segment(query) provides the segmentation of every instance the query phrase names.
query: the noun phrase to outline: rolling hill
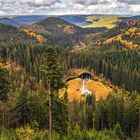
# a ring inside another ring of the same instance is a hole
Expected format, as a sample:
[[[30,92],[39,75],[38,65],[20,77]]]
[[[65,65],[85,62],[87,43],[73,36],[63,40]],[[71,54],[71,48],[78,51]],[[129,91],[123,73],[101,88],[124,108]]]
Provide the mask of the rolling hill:
[[[27,37],[27,36],[24,32],[20,32],[17,28],[11,25],[8,25],[0,24],[0,41],[4,41],[17,40],[23,39]]]
[[[54,17],[62,19],[70,23],[81,27],[95,28],[104,27],[108,28],[112,28],[119,24],[121,22],[127,22],[133,20],[140,20],[140,16],[126,16],[108,15],[98,15],[91,14],[93,15],[64,15],[60,16],[44,15],[31,15],[9,16],[1,16],[0,19],[0,23],[4,24],[11,25],[15,26],[19,28],[19,27],[28,26],[28,27],[35,23],[36,23],[50,17]]]
[[[110,29],[120,24],[121,23],[125,22],[129,22],[133,20],[140,20],[140,16],[125,16],[109,15],[89,15],[88,17],[88,14],[85,18],[85,20],[89,23],[84,26],[83,24],[83,27],[90,28],[105,27],[109,29]]]
[[[12,34],[14,31],[15,33],[19,31],[18,30],[16,27],[10,25],[0,24],[0,34]]]
[[[120,24],[113,28],[104,32],[99,35],[96,36],[93,40],[93,44],[99,46],[114,46],[118,48],[124,48],[122,49],[128,48],[126,49],[140,48],[140,43],[139,38],[140,40],[140,33],[139,35],[140,29],[140,20],[133,20],[131,21],[125,22],[121,22]]]
[[[81,27],[71,23],[63,19],[56,17],[49,17],[32,25],[31,28],[37,31],[38,32],[40,32],[45,34],[49,33],[48,34],[60,35],[61,33],[66,34],[75,34],[79,35],[83,34],[92,33],[100,32],[105,30],[105,28],[93,28],[89,29],[85,28],[81,28]],[[43,31],[44,29],[44,33]],[[46,31],[48,32],[45,32]]]
[[[46,38],[48,44],[61,46],[70,48],[71,47],[80,42],[84,36],[88,34],[92,34],[103,31],[106,29],[104,28],[96,28],[88,29],[82,28],[73,24],[70,23],[60,18],[54,17],[49,17],[36,23],[29,27],[25,27],[21,29],[24,31],[25,30],[31,31],[40,35]]]
[[[54,17],[50,17],[48,18],[47,18],[34,24],[30,27],[26,28],[27,29],[37,33],[41,35],[47,39],[47,43],[53,45],[63,46],[66,47],[70,47],[77,43],[80,39],[79,33],[80,31],[83,32],[83,30],[79,27],[75,25],[69,23],[64,20]]]
[[[0,19],[0,23],[8,25],[10,25],[20,28],[18,27],[27,26],[33,25],[32,24],[37,22],[47,17],[48,16],[42,16],[32,15],[28,16],[30,15],[26,16],[11,16],[1,17]]]
[[[66,34],[74,34],[78,33],[81,29],[81,28],[75,25],[71,24],[66,21],[59,18],[54,17],[50,17],[48,18],[47,18],[41,21],[36,23],[31,26],[32,29],[39,33],[48,34],[56,35],[57,37],[57,35]]]
[[[36,37],[35,36],[31,36],[26,33],[20,29],[16,27],[15,26],[2,24],[0,22],[0,41],[6,41],[4,42],[15,41],[13,42],[18,41],[22,41],[20,42],[25,41],[38,41]]]

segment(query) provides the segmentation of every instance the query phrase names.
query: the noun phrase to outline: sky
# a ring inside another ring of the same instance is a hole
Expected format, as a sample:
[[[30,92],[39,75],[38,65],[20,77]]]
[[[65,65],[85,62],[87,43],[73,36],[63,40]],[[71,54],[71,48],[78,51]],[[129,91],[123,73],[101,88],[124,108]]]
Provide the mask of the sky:
[[[77,14],[107,14],[126,15],[140,15],[140,0],[0,0],[0,15],[58,15]]]

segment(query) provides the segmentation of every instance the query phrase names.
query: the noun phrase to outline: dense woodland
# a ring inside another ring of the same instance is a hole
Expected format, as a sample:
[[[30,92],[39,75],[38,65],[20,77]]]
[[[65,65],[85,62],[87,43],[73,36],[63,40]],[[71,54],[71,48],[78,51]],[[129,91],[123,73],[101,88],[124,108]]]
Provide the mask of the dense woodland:
[[[126,50],[119,49],[113,45],[114,46],[104,46],[98,47],[94,46],[74,51],[64,46],[56,46],[57,41],[52,39],[49,44],[54,44],[50,46],[46,43],[40,43],[29,37],[24,36],[28,38],[20,41],[16,37],[16,41],[13,39],[6,41],[2,39],[0,43],[0,123],[0,139],[5,140],[13,140],[17,139],[22,140],[45,140],[49,139],[50,133],[50,99],[52,107],[51,105],[52,136],[54,140],[123,140],[127,139],[138,140],[140,135],[140,109],[139,111],[140,103],[140,49]],[[91,95],[85,96],[85,100],[69,102],[67,95],[67,86],[64,78],[65,76],[71,68],[80,68],[87,69],[94,72],[96,75],[104,77],[112,84],[124,90],[117,91],[116,90],[105,99],[101,99],[97,101],[94,93]],[[63,98],[59,97],[58,91],[61,87],[65,88],[65,93]],[[61,42],[67,44],[67,39],[64,41]],[[69,41],[69,36],[65,36]]]
[[[131,51],[117,50],[119,51],[115,50],[107,51],[107,47],[105,52],[105,50],[100,50],[100,51],[95,48],[90,48],[92,49],[76,52],[77,53],[73,53],[68,57],[70,57],[68,62],[70,67],[87,68],[91,70],[95,70],[97,74],[103,74],[103,76],[110,80],[113,84],[123,87],[128,90],[131,91],[137,91],[139,94],[140,90],[140,85],[139,87],[140,79],[140,51],[138,50]]]

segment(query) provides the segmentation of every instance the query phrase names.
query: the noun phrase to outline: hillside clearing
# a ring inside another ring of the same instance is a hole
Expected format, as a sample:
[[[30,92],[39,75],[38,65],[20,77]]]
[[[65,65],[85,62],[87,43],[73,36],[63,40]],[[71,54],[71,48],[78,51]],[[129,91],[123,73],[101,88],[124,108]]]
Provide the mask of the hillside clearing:
[[[109,29],[114,27],[115,25],[116,27],[116,23],[120,21],[119,17],[113,16],[105,16],[107,17],[101,16],[102,17],[98,16],[100,17],[93,16],[89,16],[88,18],[87,16],[87,21],[91,21],[93,23],[87,26],[83,26],[86,28],[94,28],[101,27],[105,27]]]
[[[91,80],[87,80],[85,83],[85,85],[89,91],[90,91],[95,94],[96,98],[96,101],[98,101],[101,97],[105,99],[106,99],[109,94],[114,90],[108,86],[103,84],[102,82],[98,81]],[[85,97],[85,96],[81,94],[81,90],[80,90],[82,86],[82,79],[78,78],[76,78],[76,79],[68,81],[67,86],[67,88],[68,98],[70,102],[74,100],[80,100]],[[59,91],[61,97],[63,97],[65,89],[61,89],[60,92]]]

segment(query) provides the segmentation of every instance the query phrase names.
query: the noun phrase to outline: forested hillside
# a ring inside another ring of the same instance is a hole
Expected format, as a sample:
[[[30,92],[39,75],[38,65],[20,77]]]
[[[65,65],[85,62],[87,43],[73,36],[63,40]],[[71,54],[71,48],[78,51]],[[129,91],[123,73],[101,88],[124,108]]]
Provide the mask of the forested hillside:
[[[1,44],[3,42],[7,42],[7,43],[11,41],[13,42],[16,41],[26,41],[31,40],[29,41],[33,41],[37,40],[33,37],[29,36],[24,32],[13,26],[9,25],[0,24],[0,38]]]
[[[31,32],[31,31],[40,35],[46,38],[48,46],[49,45],[59,46],[67,48],[71,48],[80,42],[82,42],[83,38],[87,35],[93,34],[101,32],[105,30],[105,28],[92,28],[90,29],[86,28],[84,29],[80,27],[70,23],[62,19],[55,17],[49,17],[47,18],[42,20],[36,23],[29,27],[24,28],[20,28],[27,33],[27,32]]]
[[[108,48],[103,48],[101,47],[100,49],[92,48],[87,49],[76,52],[74,52],[71,54],[68,62],[70,67],[85,68],[92,70],[92,69],[96,71],[97,74],[103,74],[103,76],[110,80],[113,83],[126,89],[130,91],[135,91],[140,92],[140,85],[139,87],[140,79],[140,50],[131,50],[133,51],[128,50],[122,51],[124,50],[117,50],[113,49],[109,51]]]
[[[30,27],[17,28],[12,26],[0,24],[0,140],[13,140],[17,139],[22,140],[47,140],[52,138],[55,140],[127,140],[139,140],[140,136],[140,60],[139,37],[139,30],[140,22],[135,20],[123,23],[113,28],[101,33],[101,31],[93,29],[84,29],[58,18],[50,17],[34,24]],[[129,45],[124,45],[117,43],[121,40],[126,40]],[[76,47],[79,42],[84,46],[80,48]],[[110,44],[104,43],[111,39],[112,39]],[[78,76],[82,74],[86,77]],[[131,40],[134,43],[130,44]]]
[[[139,20],[131,20],[133,21],[123,22],[113,28],[102,33],[93,37],[92,39],[90,38],[89,37],[86,41],[88,45],[88,42],[90,42],[90,45],[103,46],[113,46],[117,48],[118,49],[133,49],[140,48],[139,36],[140,22]]]

